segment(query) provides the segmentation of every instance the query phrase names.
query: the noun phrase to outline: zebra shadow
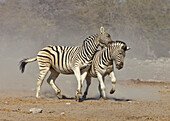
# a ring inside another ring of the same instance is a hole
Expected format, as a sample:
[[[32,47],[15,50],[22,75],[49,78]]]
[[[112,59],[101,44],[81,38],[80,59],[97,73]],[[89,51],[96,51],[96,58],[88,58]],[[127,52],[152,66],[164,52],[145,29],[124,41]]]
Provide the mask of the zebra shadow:
[[[63,94],[61,99],[68,100],[75,100],[77,98],[75,97],[69,97],[64,95]]]
[[[115,101],[119,102],[123,102],[134,101],[136,100],[131,99],[121,98],[109,97],[105,100],[104,99],[99,97],[100,96],[97,96],[95,97],[79,98],[81,99],[77,102],[91,101],[112,101],[117,102]],[[54,100],[76,100],[76,98],[74,97],[70,97],[63,95],[62,94],[62,98],[58,98],[57,95],[52,95],[48,96],[50,95],[46,95],[42,97],[43,98],[37,99],[37,98],[33,96],[30,96],[22,97],[26,99],[31,98],[38,100],[45,100],[49,101]]]
[[[106,101],[116,101],[123,102],[134,101],[136,100],[125,98],[121,98],[111,97],[107,97],[107,99],[105,100],[104,99],[99,97],[100,96],[94,96],[96,97],[92,97],[82,98],[84,97],[80,98],[79,102],[88,101],[93,100],[97,100],[95,101],[99,100],[100,101],[101,100]],[[66,100],[76,100],[76,97],[69,97],[64,95],[63,94],[61,99]],[[57,98],[57,95],[56,96]]]
[[[88,100],[99,100],[110,101],[118,101],[121,102],[119,101],[123,102],[134,101],[136,100],[124,98],[119,98],[111,97],[107,97],[107,99],[105,100],[104,99],[99,97],[100,96],[97,96],[95,97],[81,98],[80,102],[82,102]]]
[[[75,97],[71,97],[64,95],[63,95],[60,97],[59,98],[57,94],[52,94],[54,95],[45,95],[46,98],[56,99],[56,98],[60,100],[60,99],[63,100],[75,100],[76,98]]]
[[[46,93],[44,96],[45,98],[54,99],[58,98],[58,99],[65,100],[76,100],[76,97],[72,97],[64,95],[63,94],[61,98],[60,96],[60,99],[56,94],[52,94]],[[121,101],[122,102],[135,101],[135,100],[127,98],[121,98],[111,97],[109,95],[105,101],[119,101],[120,102]],[[101,97],[97,95],[93,97],[87,97],[85,98],[81,97],[79,101],[80,102],[94,100],[98,101],[97,100],[101,101],[99,100],[105,100],[103,98],[99,98]]]

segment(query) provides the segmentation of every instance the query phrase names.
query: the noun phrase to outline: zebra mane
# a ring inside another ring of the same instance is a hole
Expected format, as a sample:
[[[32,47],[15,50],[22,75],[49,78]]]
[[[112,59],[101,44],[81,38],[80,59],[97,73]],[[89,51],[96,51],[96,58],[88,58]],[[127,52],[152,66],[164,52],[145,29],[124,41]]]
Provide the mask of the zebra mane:
[[[109,44],[113,44],[118,43],[126,45],[126,43],[122,41],[118,40],[114,41],[109,42]]]
[[[126,45],[126,43],[122,41],[118,40],[116,40],[116,43],[120,43]]]
[[[113,44],[121,44],[126,45],[126,43],[122,41],[118,40],[114,41],[112,41],[108,43],[112,45]]]
[[[125,42],[118,40],[114,41],[113,41],[109,43],[111,46],[114,45],[121,46],[122,49],[126,51],[127,50],[127,46]]]

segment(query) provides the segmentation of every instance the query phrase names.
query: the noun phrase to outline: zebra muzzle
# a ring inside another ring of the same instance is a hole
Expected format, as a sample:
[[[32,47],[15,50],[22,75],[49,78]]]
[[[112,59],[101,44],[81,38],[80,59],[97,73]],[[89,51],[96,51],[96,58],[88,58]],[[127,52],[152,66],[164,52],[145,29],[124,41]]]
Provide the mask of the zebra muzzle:
[[[116,91],[112,89],[111,89],[110,92],[110,94],[112,94]]]
[[[118,63],[120,64],[116,64],[116,68],[119,70],[123,68],[123,62]]]

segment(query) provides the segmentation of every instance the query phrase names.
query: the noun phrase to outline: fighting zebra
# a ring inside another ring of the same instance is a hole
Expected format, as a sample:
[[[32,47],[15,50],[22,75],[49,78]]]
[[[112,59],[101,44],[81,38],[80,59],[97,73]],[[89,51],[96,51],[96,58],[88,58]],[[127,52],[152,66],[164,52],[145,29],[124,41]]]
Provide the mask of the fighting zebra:
[[[112,41],[109,47],[104,48],[104,49],[97,52],[96,53],[92,61],[91,67],[90,68],[86,77],[86,81],[87,85],[86,89],[84,93],[83,98],[86,98],[90,84],[91,84],[91,77],[98,78],[99,83],[99,87],[98,87],[100,94],[100,96],[101,98],[103,93],[103,98],[106,99],[105,87],[104,82],[104,77],[107,75],[109,75],[111,79],[112,84],[112,88],[110,92],[110,94],[113,94],[115,92],[115,88],[116,78],[114,73],[114,69],[113,62],[114,60],[115,62],[116,67],[119,71],[122,67],[123,69],[124,60],[125,56],[125,52],[130,49],[124,42],[120,41]],[[82,80],[84,80],[83,78]]]
[[[82,85],[82,78],[85,78],[87,74],[88,69],[90,68],[91,62],[92,59],[98,47],[99,46],[103,46],[103,45],[107,46],[110,41],[111,43],[111,36],[107,33],[104,32],[104,28],[102,26],[100,29],[101,34],[95,34],[90,36],[83,41],[83,45],[81,46],[70,47],[68,46],[55,46],[51,45],[44,48],[40,50],[35,58],[29,59],[23,59],[20,63],[20,69],[23,74],[25,68],[25,64],[36,61],[38,62],[40,72],[37,81],[36,97],[39,98],[40,96],[40,88],[45,77],[50,70],[51,73],[47,80],[48,84],[55,90],[56,94],[60,97],[62,96],[61,91],[57,86],[55,83],[55,79],[59,76],[60,73],[65,74],[75,74],[78,83],[78,87],[76,93],[76,100],[79,100],[79,95],[83,94],[82,93],[81,91]]]

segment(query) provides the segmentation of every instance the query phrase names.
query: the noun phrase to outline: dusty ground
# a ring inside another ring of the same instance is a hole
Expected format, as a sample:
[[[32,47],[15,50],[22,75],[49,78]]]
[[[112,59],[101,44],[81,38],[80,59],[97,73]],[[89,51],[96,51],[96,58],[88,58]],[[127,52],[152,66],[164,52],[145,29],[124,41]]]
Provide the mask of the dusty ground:
[[[138,99],[119,98],[115,96],[111,98],[110,96],[108,100],[104,100],[93,97],[87,99],[81,102],[80,103],[76,102],[74,98],[61,99],[59,100],[55,95],[51,94],[45,94],[43,99],[37,99],[34,97],[35,93],[34,91],[23,91],[23,92],[15,90],[9,91],[0,91],[0,121],[17,121],[21,120],[23,121],[34,120],[38,121],[57,120],[101,120],[99,121],[108,120],[112,120],[116,121],[121,120],[131,120],[129,121],[137,120],[141,121],[146,120],[154,120],[166,121],[170,120],[170,83],[161,83],[143,82],[135,80],[131,80],[129,81],[119,81],[119,85],[127,86],[138,88],[142,88],[147,86],[151,88],[156,88],[157,92],[152,93],[157,93],[161,97],[154,99],[144,99],[136,98]],[[28,111],[32,108],[40,108],[44,111],[42,113],[34,114]],[[119,87],[116,91],[119,92]]]

